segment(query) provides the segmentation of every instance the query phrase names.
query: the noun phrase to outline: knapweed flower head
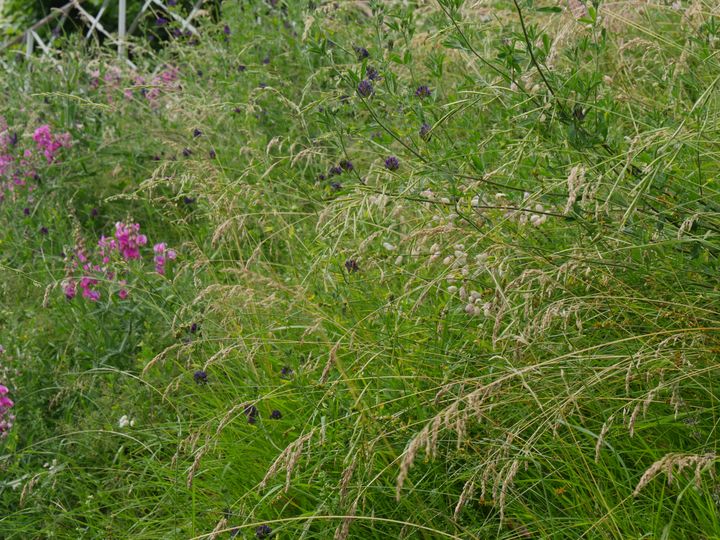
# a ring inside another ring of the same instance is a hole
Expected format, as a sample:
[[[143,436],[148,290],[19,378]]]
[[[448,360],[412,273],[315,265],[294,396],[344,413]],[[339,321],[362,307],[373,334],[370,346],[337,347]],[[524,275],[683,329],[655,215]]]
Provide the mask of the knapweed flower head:
[[[263,525],[258,526],[255,531],[255,536],[259,539],[263,539],[267,538],[271,535],[272,531],[271,527],[267,525],[263,524]]]
[[[292,368],[291,368],[288,366],[283,366],[285,367],[281,368],[281,376],[284,377],[288,377],[292,376],[293,372]]]
[[[369,54],[368,50],[364,47],[357,46],[353,46],[353,48],[356,54],[358,60],[362,60],[368,58]]]
[[[244,413],[247,415],[248,423],[252,424],[256,423],[259,412],[255,405],[249,404],[244,409]]]
[[[345,171],[352,171],[354,167],[353,166],[352,162],[348,160],[341,160],[339,164],[340,167]]]
[[[193,374],[194,379],[197,384],[202,384],[207,383],[208,377],[206,371],[202,370],[198,370]]]
[[[354,259],[349,259],[345,261],[345,266],[346,270],[350,273],[353,273],[359,271],[359,266],[356,260]]]
[[[270,418],[273,419],[281,419],[282,417],[282,413],[278,410],[273,410],[270,415]]]
[[[419,131],[419,134],[422,139],[426,141],[430,140],[431,136],[431,127],[428,123],[423,123]]]
[[[378,70],[371,66],[366,67],[366,76],[369,80],[373,81],[378,80],[380,76]]]
[[[395,171],[399,169],[400,164],[399,159],[395,156],[390,156],[386,158],[384,162],[385,168],[391,171]]]
[[[343,171],[342,167],[338,166],[334,166],[329,169],[328,176],[330,177],[340,175],[344,172]]]
[[[366,98],[372,95],[374,90],[373,86],[371,81],[366,79],[367,80],[363,80],[358,84],[357,91],[359,95]]]
[[[417,88],[415,92],[415,96],[421,98],[425,98],[430,97],[432,93],[430,89],[427,85],[422,85]]]

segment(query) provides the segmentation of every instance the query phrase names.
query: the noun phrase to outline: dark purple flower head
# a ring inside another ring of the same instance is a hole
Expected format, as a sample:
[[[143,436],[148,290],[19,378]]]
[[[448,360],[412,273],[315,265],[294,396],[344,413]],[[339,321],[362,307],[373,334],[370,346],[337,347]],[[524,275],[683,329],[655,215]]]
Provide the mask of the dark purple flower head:
[[[384,164],[386,169],[390,170],[391,171],[395,171],[399,169],[400,163],[398,158],[394,156],[390,156],[385,159],[385,160]]]
[[[190,205],[194,203],[197,200],[193,197],[184,196],[183,201],[186,205]]]
[[[273,410],[271,413],[270,418],[274,419],[278,419],[282,418],[282,415],[280,411],[278,410]]]
[[[289,367],[287,366],[283,366],[285,367],[281,368],[281,376],[284,377],[289,377],[293,374],[293,370]]]
[[[91,216],[93,217],[97,217],[99,213],[99,210],[97,208],[93,208],[91,211]]]
[[[353,273],[359,271],[359,266],[356,260],[352,259],[348,259],[345,263],[345,267],[346,269],[349,273]]]
[[[342,184],[338,182],[331,182],[331,184],[330,185],[333,190],[338,191],[342,189]]]
[[[24,215],[29,216],[31,212],[29,208],[27,207],[26,206],[23,210]]]
[[[348,160],[341,160],[339,164],[339,165],[343,170],[348,171],[352,171],[354,167],[353,166],[352,162]]]
[[[343,169],[339,166],[334,166],[330,168],[328,175],[330,177],[338,175],[340,175],[343,173]]]
[[[169,20],[165,18],[160,16],[159,18],[158,16],[155,22],[157,27],[158,26],[162,26],[166,25],[169,21]]]
[[[48,228],[44,226],[40,228],[40,234],[45,235],[47,235],[49,232]]]
[[[320,181],[324,181],[326,178],[327,177],[323,174],[320,174],[318,177],[318,178]]]
[[[195,137],[196,138],[201,136],[202,135],[202,131],[200,129],[196,128],[193,131],[193,137]]]
[[[18,136],[16,132],[12,132],[14,133],[11,133],[9,138],[9,142],[11,146],[16,146],[18,142]]]
[[[225,24],[223,29],[223,33],[226,35],[230,35],[231,34],[231,30],[229,26],[230,25]]]
[[[244,409],[244,413],[246,414],[249,423],[253,424],[256,422],[258,414],[258,410],[256,406],[251,404],[247,405]]]
[[[188,148],[184,148],[182,152],[184,157],[189,157],[192,153],[192,151]]]
[[[209,156],[211,159],[215,159],[216,157],[216,151],[213,149],[212,148],[209,152]]]
[[[370,66],[368,66],[366,70],[366,77],[371,80],[375,80],[379,79],[379,73],[374,67]]]
[[[236,114],[240,114],[242,111],[240,107],[235,107],[237,108],[234,108],[233,112]]]
[[[369,57],[369,53],[367,49],[363,47],[357,46],[353,46],[353,48],[357,56],[358,60],[362,60],[367,58]]]
[[[267,525],[261,525],[256,528],[255,533],[256,538],[260,539],[264,539],[269,537],[272,533],[272,529]]]
[[[247,69],[245,65],[243,64],[239,64],[237,68],[238,72],[243,72]]]
[[[198,77],[202,78],[204,76],[204,72],[201,70],[197,70],[197,73]]]
[[[423,123],[420,129],[419,134],[422,139],[427,141],[430,140],[431,136],[431,127],[428,123]]]
[[[270,56],[268,55],[264,58],[263,58],[262,62],[264,65],[268,65],[270,62]]]
[[[170,6],[172,7],[177,5],[177,0],[168,0],[167,2],[168,6]]]
[[[206,371],[200,370],[194,372],[194,379],[197,384],[202,384],[207,383],[208,376],[207,375]]]
[[[370,80],[362,80],[358,85],[357,90],[358,94],[363,97],[369,97],[374,92],[373,86]]]
[[[182,35],[182,30],[178,28],[174,28],[172,31],[172,35],[177,38],[181,37]]]
[[[263,89],[267,87],[267,84],[263,82],[260,82],[259,85],[260,88]]]
[[[430,97],[432,93],[430,89],[427,85],[420,85],[415,92],[416,97],[425,98]]]
[[[194,334],[198,331],[199,327],[199,324],[194,322],[193,322],[190,327],[189,332],[193,334]]]

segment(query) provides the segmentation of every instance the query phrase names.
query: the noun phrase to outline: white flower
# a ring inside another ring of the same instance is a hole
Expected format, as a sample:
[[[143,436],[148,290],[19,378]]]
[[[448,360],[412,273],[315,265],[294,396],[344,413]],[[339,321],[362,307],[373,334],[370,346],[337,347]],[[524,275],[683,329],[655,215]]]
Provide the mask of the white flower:
[[[451,286],[449,286],[448,289],[447,289],[450,294],[454,294],[458,291],[458,287],[453,285]]]
[[[401,255],[397,257],[395,261],[395,265],[400,266],[398,265],[402,265],[403,261],[403,256]]]
[[[397,248],[394,245],[387,242],[384,242],[383,245],[384,248],[389,251],[393,251]]]
[[[130,425],[134,424],[134,422],[129,419],[127,415],[124,415],[119,419],[118,424],[119,428],[124,428]]]

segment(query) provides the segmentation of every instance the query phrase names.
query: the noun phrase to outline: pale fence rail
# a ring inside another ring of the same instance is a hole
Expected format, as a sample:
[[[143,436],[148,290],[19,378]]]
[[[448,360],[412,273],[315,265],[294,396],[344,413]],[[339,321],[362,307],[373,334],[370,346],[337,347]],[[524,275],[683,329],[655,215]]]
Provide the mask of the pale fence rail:
[[[152,8],[160,9],[169,16],[180,24],[182,31],[188,30],[197,36],[198,30],[191,22],[200,12],[202,5],[208,0],[197,0],[185,18],[169,8],[163,0],[145,0],[139,12],[128,27],[127,22],[127,0],[104,0],[98,11],[94,16],[80,5],[86,0],[71,0],[62,7],[52,9],[51,13],[28,28],[20,35],[0,45],[0,54],[21,43],[25,43],[25,56],[29,58],[35,50],[36,46],[41,50],[43,55],[53,59],[53,42],[60,32],[70,13],[74,10],[80,14],[80,19],[89,27],[84,38],[86,42],[99,32],[107,38],[117,49],[118,56],[133,65],[127,57],[127,37],[135,31],[143,16]],[[116,32],[111,32],[102,24],[101,18],[111,4],[118,5],[118,19]],[[46,43],[38,33],[41,28],[58,21]]]

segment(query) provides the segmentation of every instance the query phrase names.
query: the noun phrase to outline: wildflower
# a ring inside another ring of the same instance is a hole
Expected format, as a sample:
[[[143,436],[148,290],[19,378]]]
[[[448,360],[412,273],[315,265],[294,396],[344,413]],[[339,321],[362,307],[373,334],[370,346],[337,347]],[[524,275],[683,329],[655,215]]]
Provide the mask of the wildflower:
[[[352,259],[349,259],[345,261],[345,266],[346,270],[350,273],[353,273],[359,271],[359,266],[356,260]]]
[[[139,233],[140,229],[140,224],[126,224],[122,222],[116,222],[115,240],[109,240],[102,236],[98,243],[103,253],[105,249],[117,249],[125,260],[141,259],[139,248],[147,243],[147,237]],[[103,254],[107,257],[107,252]]]
[[[285,367],[281,368],[281,376],[284,377],[289,377],[293,374],[293,370],[289,367],[287,366],[283,366]]]
[[[237,68],[238,72],[244,72],[246,69],[246,65],[242,64],[239,64]]]
[[[278,410],[273,410],[271,413],[270,417],[273,419],[278,419],[282,418],[282,415],[280,411]]]
[[[268,65],[270,62],[270,57],[271,56],[267,55],[266,56],[262,61],[262,62],[264,65]]]
[[[343,170],[348,171],[352,171],[354,167],[353,166],[352,162],[348,160],[341,160],[339,164],[339,165]]]
[[[388,242],[384,242],[383,245],[384,248],[389,251],[394,251],[396,248],[397,247]]]
[[[14,406],[14,402],[7,396],[9,389],[0,383],[0,439],[6,437],[8,432],[12,428],[15,418],[9,411]]]
[[[91,211],[91,217],[97,217],[99,213],[99,210],[97,208],[93,208]]]
[[[338,182],[331,182],[331,184],[330,185],[333,190],[338,191],[342,189],[342,184]]]
[[[166,25],[169,21],[169,20],[165,18],[160,16],[159,18],[158,16],[155,22],[156,26],[160,27]]]
[[[357,90],[358,94],[363,97],[368,97],[372,94],[374,90],[371,81],[366,79],[361,81],[358,85]]]
[[[192,153],[192,151],[188,148],[184,148],[182,152],[184,157],[189,157]]]
[[[153,250],[155,254],[154,260],[155,262],[155,269],[159,274],[164,275],[165,271],[165,265],[168,260],[174,260],[177,255],[175,251],[171,249],[168,249],[165,243],[159,243],[154,245]]]
[[[426,141],[429,141],[431,137],[431,129],[432,129],[430,125],[426,123],[423,123],[419,131],[419,134],[422,139]]]
[[[379,73],[374,67],[370,66],[369,65],[366,69],[366,76],[369,80],[373,81],[379,79]]]
[[[334,166],[330,168],[328,175],[330,177],[340,175],[343,173],[343,169],[338,166]]]
[[[124,300],[128,297],[128,293],[129,294],[127,290],[123,288],[124,289],[120,289],[118,293],[118,297],[122,300]]]
[[[197,370],[199,371],[195,371],[194,376],[193,374],[194,379],[197,384],[202,384],[207,383],[208,377],[206,371],[202,370]]]
[[[252,404],[245,407],[244,412],[246,415],[248,419],[248,423],[253,424],[257,423],[258,409]]]
[[[186,196],[183,198],[183,202],[187,205],[193,204],[196,200],[195,198]]]
[[[195,137],[196,138],[201,136],[202,135],[202,131],[200,129],[196,128],[193,131],[193,137]]]
[[[272,529],[267,525],[261,525],[256,528],[255,534],[258,539],[262,539],[267,538],[271,535],[272,531]]]
[[[195,334],[199,330],[199,326],[198,323],[194,323],[196,322],[192,323],[190,328],[189,331],[190,333]]]
[[[177,0],[168,0],[167,2],[168,6],[173,7],[177,5]]]
[[[229,26],[230,25],[225,24],[223,28],[223,33],[227,36],[229,36],[231,34],[231,30]]]
[[[421,98],[426,98],[431,96],[431,92],[430,88],[426,85],[422,85],[417,88],[415,92],[415,96]]]
[[[48,228],[44,226],[43,225],[40,229],[40,234],[43,235],[47,235],[49,232]]]
[[[362,60],[367,58],[369,57],[369,53],[367,49],[363,47],[356,46],[352,46],[356,54],[358,60]]]
[[[130,427],[134,427],[135,423],[135,419],[131,419],[126,415],[124,415],[119,419],[118,424],[119,428],[123,429],[124,428],[130,426]]]
[[[216,151],[213,149],[212,148],[209,152],[209,155],[210,159],[215,159],[217,154],[216,155]]]
[[[400,165],[399,160],[396,156],[390,156],[385,159],[385,160],[384,164],[386,169],[391,170],[389,171],[394,171],[398,170]]]
[[[324,181],[326,178],[327,177],[323,174],[321,174],[318,176],[318,180],[320,181]]]
[[[23,210],[23,212],[25,216],[29,216],[31,212],[29,208],[27,207],[26,206]]]

